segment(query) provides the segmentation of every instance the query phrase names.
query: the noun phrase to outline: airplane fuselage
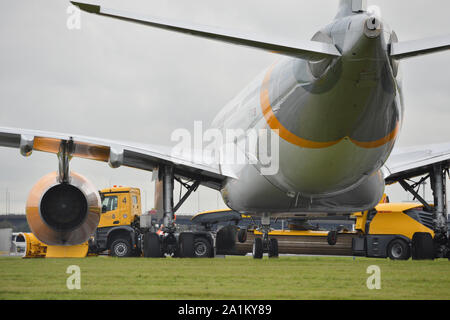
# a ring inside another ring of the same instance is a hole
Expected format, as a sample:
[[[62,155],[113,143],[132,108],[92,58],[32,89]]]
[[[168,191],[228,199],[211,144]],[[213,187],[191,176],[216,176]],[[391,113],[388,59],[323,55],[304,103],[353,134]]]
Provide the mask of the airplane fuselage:
[[[264,174],[261,169],[263,164],[236,165],[232,168],[238,179],[229,179],[222,190],[224,202],[234,210],[257,213],[268,212],[281,215],[287,213],[296,214],[316,212],[350,212],[370,208],[378,203],[384,193],[384,183],[380,169],[390,154],[400,131],[403,114],[401,90],[397,77],[398,65],[389,58],[388,45],[397,38],[380,19],[363,13],[337,18],[314,36],[312,40],[333,43],[341,52],[341,57],[313,62],[294,58],[284,58],[268,68],[222,110],[213,122],[213,126],[222,130],[232,129],[253,130],[266,129],[277,136],[279,149],[279,167],[275,174]]]

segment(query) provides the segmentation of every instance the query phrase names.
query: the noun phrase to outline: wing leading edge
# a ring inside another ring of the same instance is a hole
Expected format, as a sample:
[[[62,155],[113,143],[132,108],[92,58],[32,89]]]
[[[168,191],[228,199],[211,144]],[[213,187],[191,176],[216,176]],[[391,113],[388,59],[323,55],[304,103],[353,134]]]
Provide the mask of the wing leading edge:
[[[123,166],[150,171],[156,170],[160,165],[173,165],[175,175],[183,178],[199,180],[201,184],[214,189],[220,189],[222,182],[228,177],[221,172],[219,164],[204,160],[203,155],[198,155],[194,152],[176,153],[170,147],[123,142],[67,134],[21,129],[0,127],[0,147],[7,147],[20,149],[20,153],[25,156],[29,156],[33,150],[57,154],[59,153],[61,142],[66,141],[73,141],[73,151],[70,156],[110,163],[108,164],[114,168]]]
[[[443,164],[444,167],[450,167],[450,143],[446,143],[442,144],[436,144],[417,147],[400,148],[394,150],[382,169],[386,184],[391,184],[400,180],[414,178],[426,174],[437,164]]]
[[[248,47],[260,49],[280,54],[308,60],[317,61],[331,57],[342,56],[335,46],[331,44],[312,41],[283,41],[272,39],[268,39],[257,36],[239,33],[206,26],[195,25],[181,22],[129,13],[107,8],[97,5],[72,1],[71,3],[86,12],[154,27],[191,35],[220,41]]]

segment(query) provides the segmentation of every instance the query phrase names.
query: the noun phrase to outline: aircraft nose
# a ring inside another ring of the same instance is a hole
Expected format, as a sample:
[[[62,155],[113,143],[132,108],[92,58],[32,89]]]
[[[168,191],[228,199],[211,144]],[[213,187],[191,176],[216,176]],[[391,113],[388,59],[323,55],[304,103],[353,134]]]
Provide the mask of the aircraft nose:
[[[372,38],[376,38],[380,36],[382,32],[382,24],[379,18],[375,17],[376,16],[371,16],[366,20],[365,25],[364,32],[367,37]]]

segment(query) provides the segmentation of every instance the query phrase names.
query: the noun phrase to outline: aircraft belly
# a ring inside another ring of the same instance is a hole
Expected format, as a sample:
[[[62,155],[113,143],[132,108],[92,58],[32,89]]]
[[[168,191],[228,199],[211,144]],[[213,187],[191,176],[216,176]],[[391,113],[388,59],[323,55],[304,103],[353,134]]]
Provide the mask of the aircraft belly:
[[[327,196],[306,196],[299,193],[295,195],[288,194],[274,185],[253,166],[249,165],[242,170],[238,179],[228,179],[224,187],[221,191],[225,203],[232,209],[239,212],[257,215],[265,213],[270,213],[274,216],[284,217],[317,215],[334,213],[339,214],[347,214],[363,210],[367,210],[375,206],[380,200],[383,195],[384,189],[384,181],[380,171],[370,176],[365,176],[363,180],[352,188],[345,190],[339,194]]]
[[[239,177],[236,179],[228,179],[224,187],[221,191],[223,199],[227,206],[237,211],[250,213],[251,212],[277,212],[281,210],[286,210],[293,205],[293,199],[287,196],[286,192],[278,188],[271,183],[253,165],[246,165],[239,173]]]

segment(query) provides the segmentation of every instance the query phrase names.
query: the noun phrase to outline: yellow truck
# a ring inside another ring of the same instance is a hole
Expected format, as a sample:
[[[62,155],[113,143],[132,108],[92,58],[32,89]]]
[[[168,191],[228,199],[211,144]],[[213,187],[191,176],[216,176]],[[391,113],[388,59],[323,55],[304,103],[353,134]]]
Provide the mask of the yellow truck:
[[[432,259],[437,255],[435,243],[440,239],[435,239],[433,214],[425,210],[423,205],[415,203],[381,203],[371,210],[354,214],[356,235],[353,239],[352,244],[353,255],[384,258],[388,257],[394,260],[406,260],[411,257],[414,259]]]
[[[142,215],[140,190],[136,188],[126,187],[115,187],[101,190],[100,195],[102,199],[102,216],[99,224],[93,236],[89,242],[89,252],[93,254],[98,254],[109,250],[110,255],[118,257],[143,256],[145,257],[149,256],[149,249],[146,239],[147,234],[157,234],[161,237],[166,236],[159,228],[158,221],[156,221],[156,216],[149,214]],[[200,230],[191,226],[178,226],[176,231],[173,237],[188,236],[192,237],[192,248],[189,249],[192,257],[215,257],[215,244],[216,234],[210,231]],[[178,248],[173,256],[181,257],[182,254]]]
[[[97,254],[109,249],[109,254],[113,256],[122,257],[141,256],[140,244],[142,233],[139,228],[139,219],[142,213],[140,191],[138,188],[124,187],[116,187],[100,190],[100,194],[102,201],[102,215],[98,226],[93,236],[89,242],[89,252]]]

